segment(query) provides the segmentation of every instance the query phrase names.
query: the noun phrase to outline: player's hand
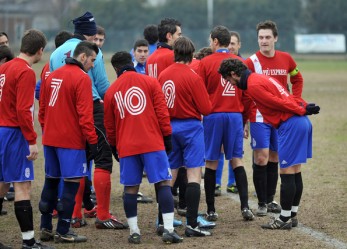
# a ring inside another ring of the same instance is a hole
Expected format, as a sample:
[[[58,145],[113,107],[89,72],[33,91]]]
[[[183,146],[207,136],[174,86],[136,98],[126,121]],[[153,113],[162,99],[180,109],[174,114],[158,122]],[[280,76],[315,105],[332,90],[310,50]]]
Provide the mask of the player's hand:
[[[119,158],[118,153],[116,147],[117,146],[110,146],[111,148],[112,153],[116,161],[119,162]]]
[[[28,160],[33,161],[37,159],[38,155],[38,148],[36,144],[32,145],[29,145],[29,150],[30,154],[26,156]]]
[[[88,157],[87,160],[90,161],[94,159],[95,159],[96,155],[97,157],[98,151],[98,147],[97,143],[95,144],[88,144],[88,149],[89,149],[88,153]]]
[[[248,121],[244,127],[244,138],[247,139],[248,139],[249,135],[249,124]]]
[[[168,155],[172,150],[172,140],[171,135],[167,135],[169,136],[165,136],[163,137],[164,141],[165,150]]]
[[[307,103],[306,110],[305,116],[306,115],[318,114],[320,110],[320,107],[315,105],[315,103],[309,103],[308,105]]]

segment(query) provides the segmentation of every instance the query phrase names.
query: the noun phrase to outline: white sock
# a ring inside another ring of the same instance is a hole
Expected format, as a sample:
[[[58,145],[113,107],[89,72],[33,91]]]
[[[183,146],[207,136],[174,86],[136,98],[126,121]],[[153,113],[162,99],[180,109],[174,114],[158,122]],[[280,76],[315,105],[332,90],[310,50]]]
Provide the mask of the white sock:
[[[25,232],[22,232],[22,236],[23,240],[29,240],[33,238],[34,238],[34,231],[29,231]]]
[[[283,210],[282,208],[280,215],[284,217],[289,217],[290,219],[291,215],[291,210]]]
[[[137,222],[137,216],[134,217],[128,218],[127,217],[127,221],[130,229],[130,235],[134,233],[136,233],[140,234],[140,232]]]
[[[174,213],[172,212],[173,213],[168,213],[162,214],[163,217],[164,229],[167,229],[171,234],[174,230],[173,224],[174,218]]]
[[[292,206],[291,211],[292,212],[297,213],[298,211],[299,206]]]

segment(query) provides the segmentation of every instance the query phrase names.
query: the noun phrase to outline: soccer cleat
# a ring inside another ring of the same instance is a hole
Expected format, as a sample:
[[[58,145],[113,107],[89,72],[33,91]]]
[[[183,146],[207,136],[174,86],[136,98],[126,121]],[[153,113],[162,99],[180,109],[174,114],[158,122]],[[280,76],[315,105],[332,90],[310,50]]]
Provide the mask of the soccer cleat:
[[[107,220],[102,221],[97,218],[96,217],[95,225],[97,229],[127,229],[128,227],[128,225],[124,224],[118,220],[115,216],[111,216],[111,218]]]
[[[260,226],[264,229],[268,229],[277,230],[275,229],[282,230],[288,230],[292,228],[292,222],[290,218],[287,222],[285,222],[281,221],[279,218],[275,219],[276,218],[272,218],[270,222],[266,224]]]
[[[174,219],[173,224],[174,227],[179,227],[183,225],[182,221],[177,219]],[[159,224],[158,219],[156,221],[156,226],[158,229]]]
[[[9,201],[14,201],[15,197],[15,192],[14,191],[10,191],[8,192],[7,192],[4,198],[4,200]]]
[[[1,209],[0,216],[7,215],[8,212],[7,211],[3,209],[2,211]]]
[[[227,186],[226,191],[229,193],[234,193],[234,194],[238,193],[238,189],[236,185],[237,184],[233,184],[229,186]]]
[[[162,236],[164,232],[164,226],[162,225],[158,225],[156,229],[156,233],[158,236]]]
[[[183,208],[177,207],[177,214],[181,216],[184,216],[185,218],[187,211],[187,207]]]
[[[12,249],[12,247],[4,245],[4,244],[0,242],[0,249]]]
[[[164,231],[162,237],[162,241],[168,244],[175,243],[181,243],[183,240],[183,238],[181,237],[174,231],[170,233],[168,230],[164,229]]]
[[[221,196],[221,186],[220,185],[216,185],[215,187],[215,191],[214,195],[217,196]]]
[[[40,231],[40,240],[45,242],[49,241],[54,240],[54,235],[52,231],[53,230],[45,229],[47,228],[42,228]]]
[[[189,225],[187,225],[185,231],[185,235],[188,237],[198,237],[211,236],[212,234],[212,233],[206,230],[201,228],[202,227],[197,226],[194,228],[193,228]]]
[[[94,208],[88,211],[89,210],[84,209],[84,217],[87,218],[96,218],[97,210],[97,206],[94,206]]]
[[[198,225],[199,223],[199,228],[208,229],[212,229],[216,226],[215,222],[212,222],[205,220],[203,216],[198,215],[197,219]]]
[[[71,221],[70,225],[72,226],[70,227],[76,228],[80,228],[84,226],[87,226],[87,223],[85,219],[76,218],[72,218]]]
[[[258,210],[257,208],[256,215],[259,216],[266,216],[267,214],[267,208],[266,204],[264,205],[258,205]]]
[[[36,241],[34,245],[30,246],[25,244],[24,242],[22,245],[22,249],[53,249],[55,248],[47,245],[42,244],[38,241]],[[8,248],[10,248],[9,246]]]
[[[211,221],[217,221],[218,219],[218,213],[214,212],[215,211],[211,211],[205,214],[205,216],[206,220]]]
[[[250,209],[248,208],[243,208],[241,212],[242,214],[243,219],[246,221],[250,221],[254,219],[254,215]]]
[[[267,211],[273,213],[280,213],[281,211],[281,206],[274,201],[271,201],[273,202],[267,204]]]
[[[146,203],[144,204],[149,203],[153,203],[153,199],[149,197],[144,195],[140,192],[138,192],[137,197],[137,202],[140,203]]]
[[[298,225],[298,219],[296,216],[291,218],[292,226],[293,227],[297,227]]]
[[[88,241],[86,236],[78,235],[72,230],[70,229],[67,234],[62,235],[58,233],[57,232],[54,236],[54,242],[57,243],[79,243]]]
[[[135,233],[131,234],[128,238],[128,242],[132,244],[140,244],[141,242],[141,235],[137,233]]]

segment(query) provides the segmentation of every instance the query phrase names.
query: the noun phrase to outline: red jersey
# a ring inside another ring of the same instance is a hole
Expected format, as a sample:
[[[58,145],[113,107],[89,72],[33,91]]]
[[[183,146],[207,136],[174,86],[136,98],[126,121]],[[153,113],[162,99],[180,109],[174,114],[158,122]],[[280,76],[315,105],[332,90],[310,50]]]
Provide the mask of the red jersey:
[[[158,78],[161,72],[169,66],[174,63],[174,54],[173,50],[164,47],[160,47],[152,53],[147,59],[146,64],[146,74],[154,78]]]
[[[107,91],[104,98],[105,110],[104,122],[107,136],[110,145],[116,146],[120,157],[124,157],[157,151],[164,150],[163,136],[167,136],[172,134],[169,113],[165,101],[164,95],[157,80],[151,77],[137,73],[133,71],[126,71],[113,83]]]
[[[33,118],[34,106],[34,96],[36,80],[35,72],[26,61],[20,58],[16,58],[0,66],[0,126],[9,127],[20,127],[24,137],[30,145],[36,144],[37,133],[34,130],[34,122]]]
[[[306,104],[301,98],[298,98],[290,94],[278,81],[271,77],[264,75],[253,73],[248,77],[247,91],[246,92],[249,96],[255,103],[262,114],[264,118],[264,122],[271,124],[273,127],[277,128],[281,122],[285,121],[294,115],[298,115],[303,116],[306,112],[305,107],[299,105],[298,101]]]
[[[95,132],[93,114],[93,101],[91,84],[91,79],[78,65],[72,64],[67,64],[52,72],[42,84],[40,94],[39,122],[43,128],[43,138],[42,140],[44,145],[52,146],[61,148],[78,149],[85,149],[86,145],[86,140],[91,144],[97,144],[97,136]]]
[[[40,79],[41,77],[41,82],[47,78],[49,76],[50,72],[49,62],[47,62],[43,68],[41,72]]]
[[[201,114],[206,115],[210,113],[212,108],[207,91],[201,78],[187,65],[179,63],[175,63],[170,66],[161,73],[158,79],[164,93],[167,105],[168,106],[171,119],[175,118],[180,119],[197,118],[195,119],[201,120]]]
[[[198,72],[199,64],[200,64],[200,60],[199,60],[195,58],[194,57],[192,61],[189,65],[189,67],[195,71],[196,72]]]
[[[242,58],[230,53],[216,52],[204,58],[200,61],[198,72],[204,82],[208,92],[210,100],[212,104],[212,113],[219,112],[234,112],[243,113],[244,107],[241,100],[243,95],[242,91],[235,86],[234,86],[229,82],[225,81],[222,77],[218,72],[221,63],[224,59],[231,58],[235,58],[243,61]]]
[[[287,81],[288,77],[288,73],[290,76],[290,80],[292,84],[292,92],[296,97],[301,98],[303,86],[303,79],[301,74],[298,70],[295,62],[289,53],[284,52],[275,50],[275,57],[267,57],[261,54],[261,52],[259,51],[250,57],[246,59],[245,63],[251,71],[259,74],[263,74],[275,78],[284,88],[288,89],[288,85]],[[261,114],[257,108],[253,104],[252,109],[249,117],[251,122],[263,122],[263,118]]]

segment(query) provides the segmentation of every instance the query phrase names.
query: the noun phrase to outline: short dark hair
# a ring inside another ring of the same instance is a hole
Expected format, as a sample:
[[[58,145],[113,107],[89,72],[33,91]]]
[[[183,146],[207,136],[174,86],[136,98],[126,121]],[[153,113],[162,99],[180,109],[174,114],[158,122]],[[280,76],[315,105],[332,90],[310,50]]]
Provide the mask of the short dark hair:
[[[173,34],[177,31],[177,27],[175,26],[181,26],[181,24],[178,20],[171,18],[166,18],[160,21],[162,22],[158,25],[158,34],[159,42],[166,42],[168,41],[166,37],[167,33],[169,33]]]
[[[196,59],[200,60],[207,56],[212,54],[213,52],[211,48],[212,47],[204,47],[200,49],[194,56]]]
[[[86,53],[87,56],[91,56],[94,51],[97,55],[99,53],[99,49],[97,45],[95,43],[87,41],[81,41],[76,47],[74,51],[73,56],[75,58],[79,57],[77,56],[83,53]]]
[[[102,35],[106,38],[106,34],[105,29],[101,26],[97,25],[96,28],[97,26],[97,33],[95,34]]]
[[[142,46],[146,46],[148,47],[149,45],[147,40],[143,39],[140,39],[135,42],[133,47],[134,51],[139,47]]]
[[[230,58],[223,60],[218,70],[218,73],[220,73],[224,79],[225,78],[231,75],[232,70],[237,76],[241,76],[241,75],[243,71],[247,70],[247,68],[245,64],[241,61],[239,59],[235,59]]]
[[[64,31],[60,31],[55,37],[55,44],[56,48],[57,48],[63,44],[68,40],[73,37],[73,34],[71,32],[63,30]]]
[[[224,26],[223,26],[220,25],[213,28],[210,34],[212,39],[217,39],[220,45],[220,46],[224,47],[228,47],[228,46],[230,43],[230,31]]]
[[[239,44],[241,41],[241,37],[239,33],[235,31],[230,31],[230,37],[235,36],[237,39]]]
[[[44,49],[47,43],[47,40],[45,36],[41,31],[33,29],[26,30],[22,38],[21,43],[20,52],[27,54],[31,56],[35,55],[41,48]]]
[[[193,43],[189,38],[185,37],[178,37],[180,38],[176,39],[173,45],[174,54],[174,58],[175,62],[183,61],[184,62],[191,62],[193,58],[193,55],[195,51],[195,48]]]
[[[4,59],[5,58],[6,58],[6,62],[7,62],[13,59],[14,57],[14,56],[11,50],[8,46],[4,45],[1,45],[0,48],[0,61]]]
[[[8,38],[8,36],[6,32],[2,31],[0,31],[0,36],[6,36],[7,40]]]
[[[114,69],[117,70],[118,70],[126,66],[130,66],[132,67],[134,66],[132,60],[132,58],[129,52],[123,51],[119,51],[121,52],[117,52],[112,56],[111,61],[111,63]]]
[[[158,40],[158,26],[153,24],[151,24],[146,26],[143,32],[144,37],[148,42],[150,44],[155,44]]]
[[[276,37],[278,36],[278,31],[276,23],[270,20],[266,20],[266,21],[261,22],[257,24],[256,28],[257,32],[257,36],[258,34],[260,29],[268,29],[272,30],[272,32],[275,38]]]

